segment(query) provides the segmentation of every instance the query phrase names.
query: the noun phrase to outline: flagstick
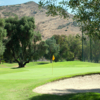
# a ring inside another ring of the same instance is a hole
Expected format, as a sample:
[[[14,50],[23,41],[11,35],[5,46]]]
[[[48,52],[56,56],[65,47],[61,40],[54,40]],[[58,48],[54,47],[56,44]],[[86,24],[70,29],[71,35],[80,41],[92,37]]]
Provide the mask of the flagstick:
[[[53,73],[53,60],[52,62],[52,75]]]
[[[53,73],[53,62],[55,59],[54,54],[52,57],[52,75]]]

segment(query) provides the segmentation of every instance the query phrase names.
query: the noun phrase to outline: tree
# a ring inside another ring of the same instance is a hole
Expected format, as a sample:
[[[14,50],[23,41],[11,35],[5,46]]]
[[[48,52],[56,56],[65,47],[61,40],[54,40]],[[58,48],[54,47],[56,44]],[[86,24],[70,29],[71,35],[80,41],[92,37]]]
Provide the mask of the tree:
[[[81,53],[82,49],[82,44],[81,39],[71,35],[69,35],[67,39],[67,40],[70,50],[74,55],[73,54],[73,59],[78,58],[78,57]]]
[[[88,39],[84,40],[84,51],[83,49],[84,53],[84,62],[86,60],[90,61],[94,61],[94,62],[98,63],[100,58],[100,45],[99,47],[100,43],[100,39],[99,41],[96,37],[95,40],[93,37],[91,41],[92,42],[90,42],[90,38],[86,38]],[[90,47],[90,43],[92,44]]]
[[[2,56],[5,50],[5,46],[3,42],[4,38],[4,36],[5,38],[7,33],[6,30],[4,29],[5,25],[5,20],[1,18],[0,19],[0,56]]]
[[[4,41],[4,37],[5,38],[7,33],[5,29],[4,30],[5,24],[5,20],[2,18],[0,18],[0,63],[3,62],[3,54],[5,50],[5,45],[3,41]]]
[[[47,54],[44,55],[46,59],[49,59],[52,63],[52,56],[55,55],[56,56],[59,52],[60,49],[58,44],[57,44],[55,39],[53,38],[55,37],[51,37],[50,39],[49,37],[46,41],[47,46],[48,44],[48,47],[47,51],[48,49]]]
[[[67,61],[73,60],[77,58],[80,59],[81,54],[82,52],[81,53],[82,49],[82,47],[81,43],[82,45],[80,37],[78,35],[74,36],[70,35],[69,36],[61,35],[54,35],[55,40],[56,39],[58,45],[59,43],[60,49],[59,54],[58,55],[60,60],[64,59],[69,60]]]
[[[33,56],[34,61],[35,60],[38,60],[40,58],[49,51],[47,51],[48,47],[48,46],[45,41],[41,41],[38,45],[37,43],[37,47],[34,52],[35,52]]]
[[[15,18],[10,18],[6,19],[6,23],[5,28],[7,30],[7,34],[8,40],[10,37],[10,41],[6,44],[6,48],[8,49],[6,49],[4,54],[5,58],[7,57],[9,59],[14,59],[14,61],[15,61],[19,64],[19,68],[23,67],[32,60],[34,59],[38,59],[43,53],[40,55],[38,55],[39,51],[38,53],[39,49],[38,51],[39,47],[40,49],[39,44],[36,43],[39,41],[41,41],[41,34],[38,32],[36,32],[34,31],[35,27],[35,22],[33,17],[23,17],[19,20],[16,16]],[[44,48],[46,47],[45,44],[46,43],[40,42],[43,44],[41,48],[44,47]],[[45,53],[45,48],[44,51]]]
[[[100,59],[100,40],[99,40],[95,39],[97,40],[92,40],[92,53],[91,51],[92,55],[92,59],[95,61],[93,62],[99,63]]]
[[[96,37],[100,39],[100,16],[99,18],[100,14],[100,0],[63,0],[60,2],[58,2],[59,6],[58,4],[57,6],[57,0],[40,0],[39,5],[41,7],[46,6],[47,10],[48,10],[47,13],[49,15],[55,16],[56,15],[64,16],[64,18],[67,18],[68,17],[67,10],[68,7],[71,8],[74,13],[74,20],[78,21],[76,22],[79,23],[80,28],[82,31],[82,27],[83,25],[83,30],[84,34],[86,34],[91,37]]]
[[[54,37],[57,43],[58,44],[59,44],[60,49],[59,53],[56,58],[58,59],[55,59],[56,61],[61,60],[62,62],[63,59],[67,59],[68,58],[68,54],[70,51],[69,52],[69,47],[67,41],[66,40],[67,36],[63,35],[56,35],[52,36]]]

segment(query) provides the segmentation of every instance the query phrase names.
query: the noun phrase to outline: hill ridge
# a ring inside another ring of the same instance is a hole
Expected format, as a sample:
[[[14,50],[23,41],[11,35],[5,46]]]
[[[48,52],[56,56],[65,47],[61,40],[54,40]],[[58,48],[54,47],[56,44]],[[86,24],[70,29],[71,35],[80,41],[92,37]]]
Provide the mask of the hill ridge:
[[[0,6],[0,15],[2,18],[6,18],[10,16],[16,16],[16,15],[20,18],[24,16],[28,16],[36,18],[35,19],[35,23],[37,26],[36,30],[40,31],[42,36],[42,39],[45,40],[55,34],[60,35],[66,35],[73,34],[71,35],[81,34],[80,28],[78,27],[76,22],[74,21],[73,21],[72,17],[73,19],[73,15],[68,13],[70,17],[66,19],[61,18],[58,16],[54,17],[50,16],[46,17],[48,16],[45,14],[47,10],[44,8],[43,8],[39,10],[38,5],[38,4],[33,1],[28,1],[30,2],[21,3],[23,4],[10,5],[4,6]]]

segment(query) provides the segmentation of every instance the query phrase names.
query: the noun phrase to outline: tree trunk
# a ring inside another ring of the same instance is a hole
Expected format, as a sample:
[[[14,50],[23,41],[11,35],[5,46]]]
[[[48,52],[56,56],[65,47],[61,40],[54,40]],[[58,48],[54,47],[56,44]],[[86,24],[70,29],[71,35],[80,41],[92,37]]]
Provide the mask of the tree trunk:
[[[26,64],[30,62],[28,61],[24,62],[26,63],[21,62],[17,63],[19,64],[19,68],[21,68],[25,67]]]
[[[25,67],[26,66],[22,63],[17,63],[19,64],[19,68]]]

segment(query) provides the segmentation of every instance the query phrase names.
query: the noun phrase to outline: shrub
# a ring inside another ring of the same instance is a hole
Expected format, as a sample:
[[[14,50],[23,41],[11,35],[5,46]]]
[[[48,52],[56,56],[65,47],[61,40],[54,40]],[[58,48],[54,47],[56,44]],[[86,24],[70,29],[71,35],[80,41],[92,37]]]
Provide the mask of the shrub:
[[[1,10],[5,9],[5,7],[3,6],[1,6],[0,9]]]
[[[5,16],[18,16],[14,13],[10,12],[3,12],[1,13]]]

